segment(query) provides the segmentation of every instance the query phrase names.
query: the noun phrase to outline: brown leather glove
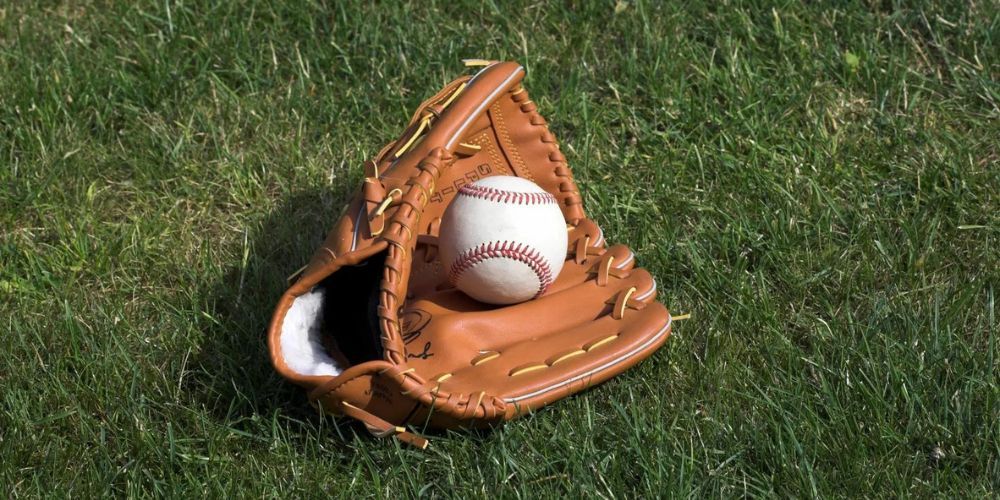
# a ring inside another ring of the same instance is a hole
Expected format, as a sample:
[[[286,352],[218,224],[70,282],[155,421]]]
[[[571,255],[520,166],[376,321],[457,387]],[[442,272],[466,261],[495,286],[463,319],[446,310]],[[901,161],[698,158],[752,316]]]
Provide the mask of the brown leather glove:
[[[400,426],[480,427],[508,420],[618,375],[659,349],[670,333],[671,316],[656,299],[656,286],[649,272],[635,266],[634,254],[623,245],[606,246],[603,231],[585,215],[577,187],[554,137],[520,83],[525,70],[515,62],[489,63],[474,76],[458,78],[420,106],[404,133],[366,164],[366,178],[361,190],[308,265],[303,268],[277,306],[269,331],[271,359],[279,374],[309,390],[310,400],[326,411],[358,418],[376,435],[393,437],[423,447],[427,441]],[[492,175],[516,175],[533,181],[556,197],[566,219],[569,245],[562,272],[541,298],[503,307],[479,303],[450,286],[438,258],[436,242],[442,213],[462,185]]]

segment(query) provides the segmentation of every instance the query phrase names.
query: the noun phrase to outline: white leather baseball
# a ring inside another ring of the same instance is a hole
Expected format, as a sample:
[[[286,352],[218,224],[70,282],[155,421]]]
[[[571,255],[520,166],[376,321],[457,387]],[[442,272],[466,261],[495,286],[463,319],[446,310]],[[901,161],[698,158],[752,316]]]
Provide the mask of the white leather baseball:
[[[514,176],[492,176],[462,187],[443,215],[439,235],[439,249],[443,267],[453,285],[479,301],[496,304],[511,304],[535,298],[545,292],[561,271],[567,252],[567,232],[565,220],[555,197],[531,181]]]

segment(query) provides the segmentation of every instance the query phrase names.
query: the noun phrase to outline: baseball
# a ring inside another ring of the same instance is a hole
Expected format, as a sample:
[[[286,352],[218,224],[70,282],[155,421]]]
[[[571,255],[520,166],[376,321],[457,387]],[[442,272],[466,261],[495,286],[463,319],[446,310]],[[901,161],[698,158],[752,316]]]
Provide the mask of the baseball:
[[[555,197],[531,181],[513,176],[492,176],[462,187],[444,213],[440,227],[439,248],[443,267],[452,285],[479,301],[494,304],[513,304],[538,297],[545,292],[561,271],[567,252],[567,232],[565,220]]]

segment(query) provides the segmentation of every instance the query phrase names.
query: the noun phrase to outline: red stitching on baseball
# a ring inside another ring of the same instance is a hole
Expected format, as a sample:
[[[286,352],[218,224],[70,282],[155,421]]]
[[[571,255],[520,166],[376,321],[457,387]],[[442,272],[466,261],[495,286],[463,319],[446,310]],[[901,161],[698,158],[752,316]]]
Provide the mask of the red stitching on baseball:
[[[520,204],[525,205],[556,204],[557,200],[554,196],[547,192],[535,193],[530,193],[510,191],[484,186],[470,184],[464,186],[459,190],[459,194],[495,202]]]
[[[452,285],[456,285],[459,279],[463,273],[478,264],[492,258],[509,258],[523,263],[529,267],[537,276],[539,283],[538,292],[531,298],[536,298],[542,295],[554,281],[552,271],[546,259],[537,250],[526,244],[509,241],[495,241],[487,243],[483,243],[464,252],[457,257],[450,268],[448,278]]]

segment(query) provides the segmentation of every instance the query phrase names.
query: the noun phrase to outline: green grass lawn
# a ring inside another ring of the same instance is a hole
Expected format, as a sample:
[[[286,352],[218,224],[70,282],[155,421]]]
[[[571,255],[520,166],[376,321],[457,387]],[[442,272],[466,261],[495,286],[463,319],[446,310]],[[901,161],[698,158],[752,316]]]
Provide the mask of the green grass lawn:
[[[751,2],[588,2],[581,5],[431,2],[418,6],[349,7],[340,1],[0,1],[0,495],[15,496],[75,495],[278,496],[364,495],[517,496],[930,496],[990,497],[1000,494],[1000,318],[1000,7],[996,1],[815,4]],[[492,432],[436,434],[425,453],[372,437],[351,421],[319,417],[270,367],[263,334],[286,277],[304,263],[362,179],[361,164],[401,130],[414,107],[463,70],[461,57],[519,60],[529,70],[525,83],[574,167],[588,210],[614,242],[628,243],[658,280],[661,301],[676,314],[690,313],[661,351],[624,376]]]

